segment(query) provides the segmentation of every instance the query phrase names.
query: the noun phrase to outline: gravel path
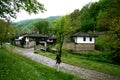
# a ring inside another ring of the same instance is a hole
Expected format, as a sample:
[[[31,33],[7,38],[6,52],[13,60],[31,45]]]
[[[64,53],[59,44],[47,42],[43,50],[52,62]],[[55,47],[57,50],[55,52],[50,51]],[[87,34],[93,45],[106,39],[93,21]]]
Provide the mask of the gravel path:
[[[70,73],[84,79],[89,80],[120,80],[120,77],[117,77],[106,74],[92,70],[90,70],[86,69],[71,65],[63,63],[61,63],[60,66],[60,70],[66,72]],[[16,48],[13,50],[16,51],[22,55],[35,61],[51,67],[53,68],[57,68],[55,67],[56,65],[55,64],[55,60],[52,59],[38,54],[34,54],[34,49],[33,48],[29,49],[24,49],[18,48],[20,49]]]

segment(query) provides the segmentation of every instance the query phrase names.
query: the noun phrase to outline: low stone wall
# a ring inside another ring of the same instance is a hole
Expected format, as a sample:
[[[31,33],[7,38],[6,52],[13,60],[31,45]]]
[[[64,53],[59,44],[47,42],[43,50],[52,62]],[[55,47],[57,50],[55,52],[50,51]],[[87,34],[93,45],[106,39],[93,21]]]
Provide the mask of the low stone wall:
[[[82,51],[91,50],[95,50],[95,45],[91,43],[92,44],[85,43],[81,43],[77,44],[73,43],[66,43],[63,45],[63,49],[65,49],[75,51]]]

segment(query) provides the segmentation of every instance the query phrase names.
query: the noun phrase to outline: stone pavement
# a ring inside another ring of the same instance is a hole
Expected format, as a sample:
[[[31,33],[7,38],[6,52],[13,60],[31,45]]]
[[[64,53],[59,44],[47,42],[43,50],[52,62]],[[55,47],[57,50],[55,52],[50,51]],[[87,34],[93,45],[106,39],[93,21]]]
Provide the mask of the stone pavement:
[[[116,77],[111,75],[106,74],[92,70],[86,69],[79,67],[71,65],[65,63],[61,63],[60,66],[60,70],[66,72],[70,73],[71,74],[75,75],[81,78],[88,80],[120,80],[120,77]],[[55,60],[52,59],[38,54],[34,54],[34,49],[33,48],[29,49],[15,48],[14,51],[16,51],[22,55],[33,60],[34,61],[38,62],[53,68],[56,68],[55,62],[56,64]]]

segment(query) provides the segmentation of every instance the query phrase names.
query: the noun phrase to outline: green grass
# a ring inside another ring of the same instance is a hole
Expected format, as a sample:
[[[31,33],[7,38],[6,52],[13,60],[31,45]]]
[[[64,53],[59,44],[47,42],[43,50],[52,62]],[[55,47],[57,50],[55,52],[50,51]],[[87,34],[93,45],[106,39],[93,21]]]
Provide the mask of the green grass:
[[[51,68],[38,63],[23,57],[17,54],[13,53],[11,53],[11,52],[7,50],[2,48],[1,50],[0,48],[0,80],[84,80],[79,78],[78,78],[70,74],[64,73],[62,72],[56,73],[56,70]]]
[[[103,62],[109,63],[113,63],[113,60],[112,60],[110,55],[109,55],[108,51],[102,51],[104,52],[98,51],[84,51],[79,54],[83,56],[84,56],[85,59],[94,61]]]
[[[119,76],[120,78],[120,65],[111,64],[107,63],[94,60],[89,59],[83,56],[70,54],[66,53],[67,54],[62,54],[62,62],[63,62],[77,66],[85,68],[94,70],[109,74],[116,76]],[[57,54],[52,54],[47,52],[45,53],[38,51],[34,52],[37,54],[43,55],[49,57],[53,59],[55,59],[56,55]]]

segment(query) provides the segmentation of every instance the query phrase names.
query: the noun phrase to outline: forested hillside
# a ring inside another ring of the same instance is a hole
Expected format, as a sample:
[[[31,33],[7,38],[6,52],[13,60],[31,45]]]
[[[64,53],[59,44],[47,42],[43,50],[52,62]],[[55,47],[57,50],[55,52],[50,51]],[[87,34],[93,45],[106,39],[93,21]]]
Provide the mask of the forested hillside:
[[[15,26],[20,30],[23,32],[30,32],[34,26],[35,23],[42,20],[45,20],[49,22],[49,26],[50,25],[54,22],[55,19],[60,18],[60,16],[50,16],[52,17],[44,18],[40,18],[32,19],[24,20],[17,22],[13,23],[14,25]]]

